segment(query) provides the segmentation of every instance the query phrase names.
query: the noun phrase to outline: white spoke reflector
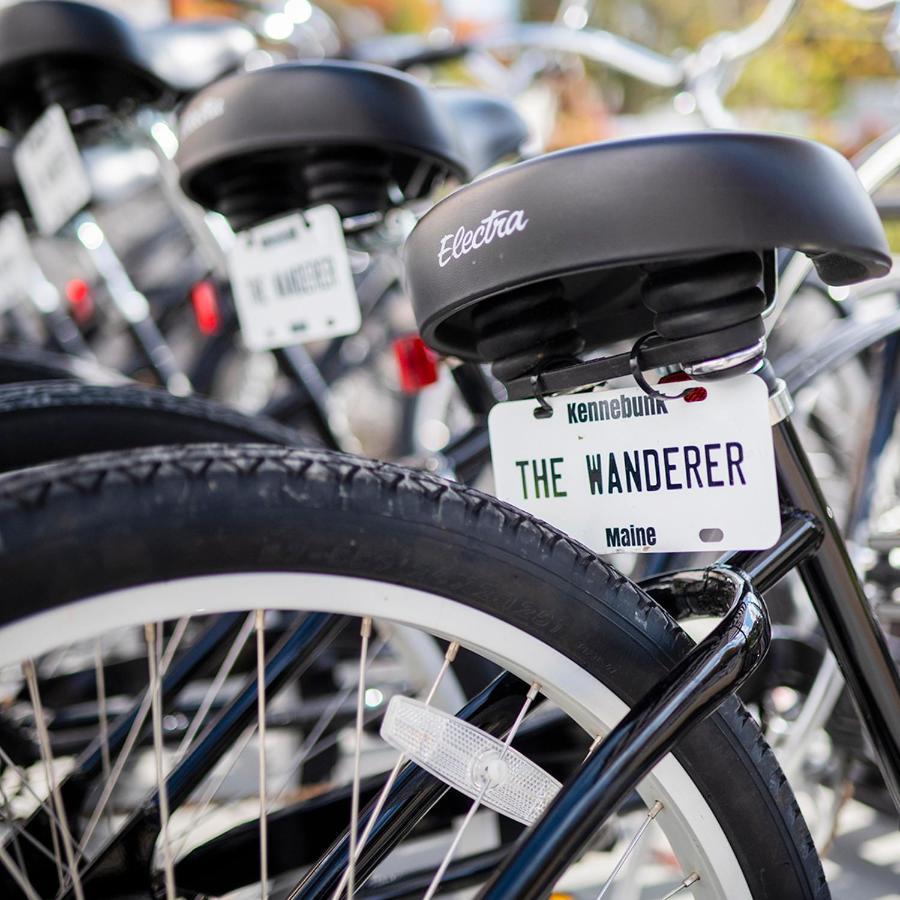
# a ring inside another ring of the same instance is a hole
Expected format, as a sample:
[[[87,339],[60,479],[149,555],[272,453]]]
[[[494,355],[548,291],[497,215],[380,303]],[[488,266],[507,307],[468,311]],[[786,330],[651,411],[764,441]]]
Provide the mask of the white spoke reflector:
[[[473,725],[415,699],[397,695],[390,700],[380,731],[382,738],[414,762],[445,783],[495,811],[527,825],[537,820],[562,785],[522,754]]]

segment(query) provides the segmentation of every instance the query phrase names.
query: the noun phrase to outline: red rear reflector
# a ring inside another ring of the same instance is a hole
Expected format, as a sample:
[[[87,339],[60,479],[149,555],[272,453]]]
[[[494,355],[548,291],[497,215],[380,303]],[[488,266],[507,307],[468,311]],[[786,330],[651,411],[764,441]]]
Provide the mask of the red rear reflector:
[[[211,281],[204,280],[196,283],[191,290],[191,300],[198,329],[205,335],[212,335],[219,331],[221,323],[217,293],[215,286]]]
[[[419,335],[412,334],[395,339],[393,346],[395,358],[397,363],[401,387],[404,392],[413,394],[438,380],[437,357],[425,344]]]
[[[74,317],[78,324],[84,324],[92,318],[95,310],[94,303],[88,283],[82,279],[72,279],[66,282],[65,293]]]

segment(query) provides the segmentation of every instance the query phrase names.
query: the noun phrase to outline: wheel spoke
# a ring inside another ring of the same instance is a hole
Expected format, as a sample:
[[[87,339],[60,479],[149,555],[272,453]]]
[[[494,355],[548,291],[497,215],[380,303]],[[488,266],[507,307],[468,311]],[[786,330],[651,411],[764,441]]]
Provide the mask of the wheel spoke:
[[[352,685],[344,689],[332,700],[321,714],[292,760],[287,772],[272,799],[272,804],[283,794],[292,780],[294,774],[303,764],[335,744],[340,738],[336,732],[319,745],[320,739],[337,714],[355,690]],[[380,639],[378,643],[373,645],[369,658],[369,665],[375,660],[387,645],[386,639]],[[379,712],[366,718],[365,725],[369,723],[381,713]]]
[[[59,827],[59,822],[52,804],[50,804],[37,793],[30,783],[28,774],[15,763],[0,746],[0,759],[10,770],[15,772],[21,786],[37,803],[41,811],[47,815],[50,823],[51,833],[55,836],[55,832],[51,830]],[[60,854],[55,855],[25,829],[13,820],[13,814],[10,808],[9,817],[9,825],[13,828],[14,834],[20,836],[31,844],[52,862],[62,862]],[[80,857],[83,851],[76,841],[75,847],[78,852],[76,856],[76,862]]]
[[[95,641],[94,652],[95,677],[98,708],[98,712],[102,775],[105,784],[111,778],[111,764],[109,742],[107,699],[102,644],[102,638],[98,637]],[[107,817],[107,823],[111,832],[113,826],[111,809]]]
[[[323,712],[293,759],[287,774],[278,789],[268,801],[267,807],[269,811],[280,796],[284,793],[296,770],[305,762],[314,758],[337,743],[340,736],[336,732],[320,742],[320,738],[354,689],[352,686],[342,691]],[[175,857],[179,857],[195,828],[208,817],[208,810],[217,794],[256,732],[256,724],[244,732],[217,768],[218,775],[215,781],[209,783],[196,802],[190,819],[179,833]],[[383,639],[373,647],[369,662],[373,661],[387,644]],[[381,713],[377,712],[365,718],[365,725],[370,724]],[[251,628],[255,622],[255,613],[250,614]]]
[[[686,878],[674,889],[663,897],[662,900],[669,900],[701,879],[700,877],[695,871]]]
[[[0,861],[29,900],[42,900],[23,873],[9,855],[4,846],[0,843]]]
[[[160,664],[160,644],[156,633],[161,630],[156,624],[149,624],[144,627],[148,653],[149,691],[151,698],[153,742],[159,805],[160,829],[163,857],[166,894],[167,900],[175,900],[174,867],[169,832],[169,810],[168,793],[165,774],[162,726],[162,699]]]
[[[219,765],[232,754],[231,766],[237,759],[236,748],[243,748],[256,731],[258,716],[258,686],[255,674],[208,727],[193,749],[173,770],[169,778],[171,795],[170,800],[175,808],[181,808]],[[345,620],[339,617],[316,613],[298,619],[272,651],[266,663],[265,675],[267,692],[271,699],[289,682],[299,678],[318,655],[344,626]],[[195,814],[194,819],[201,815],[224,780],[224,775],[222,781],[208,789],[201,809]],[[190,837],[190,826],[183,835],[183,841]]]
[[[183,737],[181,742],[176,752],[176,758],[180,760],[190,747],[203,725],[226,680],[230,675],[232,670],[254,627],[255,613],[250,613],[232,643],[225,657]]]
[[[50,793],[58,822],[59,835],[69,868],[76,900],[85,900],[80,879],[76,864],[72,837],[68,824],[67,817],[56,777],[55,766],[49,739],[44,711],[40,696],[36,669],[33,660],[28,660],[22,664],[34,713],[38,738]],[[57,865],[58,873],[62,882],[62,863],[58,860]]]
[[[46,657],[42,657],[41,664],[42,675],[46,678],[50,678],[56,675],[61,668],[63,663],[68,657],[72,650],[73,644],[67,644]]]
[[[13,838],[17,853],[17,860],[23,873],[27,875],[26,867],[18,843],[20,837],[27,842],[52,863],[57,863],[57,858],[45,846],[18,823],[11,819],[12,813],[9,813],[10,818],[7,823],[13,831]],[[52,810],[48,811],[55,822],[55,814]],[[64,867],[67,873],[71,874],[70,870],[66,867]],[[6,847],[5,843],[0,842],[0,846]]]
[[[225,782],[239,759],[256,733],[256,726],[252,725],[246,729],[225,756],[221,765],[221,772],[217,778],[210,783],[197,802],[197,807],[187,824],[179,835],[179,843],[174,853],[175,858],[179,856],[198,824],[206,818],[208,809],[214,798]]]
[[[648,828],[663,807],[662,802],[656,801],[648,811],[642,823],[632,837],[601,890],[597,896],[596,900],[601,900],[608,892],[625,863],[637,847]]]
[[[361,746],[362,742],[365,689],[368,654],[368,646],[372,628],[372,618],[367,616],[362,619],[359,670],[357,693],[356,721],[353,778],[351,798],[350,853],[347,884],[347,896],[352,900],[355,890],[355,862],[358,833]]]
[[[152,691],[148,688],[144,695],[131,727],[113,766],[109,780],[105,783],[95,808],[84,831],[82,839],[82,849],[87,848],[97,826],[110,801],[114,790],[129,758],[142,732],[152,704]],[[175,627],[159,666],[160,679],[168,668],[185,633],[190,619],[186,617],[179,620]],[[84,853],[84,849],[77,858],[76,862],[80,861]]]
[[[369,817],[367,824],[351,859],[354,866],[360,854],[364,848],[379,817],[386,801],[406,760],[405,754],[400,753]],[[428,705],[432,702],[433,698],[450,666],[455,659],[459,649],[459,642],[455,641],[448,646],[441,666],[432,684],[424,702]],[[346,885],[349,874],[349,866],[333,895],[333,900],[337,900]]]

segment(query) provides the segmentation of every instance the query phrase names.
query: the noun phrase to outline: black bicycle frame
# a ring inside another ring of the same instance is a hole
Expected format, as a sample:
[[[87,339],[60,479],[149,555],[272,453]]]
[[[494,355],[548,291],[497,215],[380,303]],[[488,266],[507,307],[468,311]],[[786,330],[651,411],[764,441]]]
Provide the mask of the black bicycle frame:
[[[886,784],[896,806],[900,811],[900,678],[885,640],[848,554],[837,523],[820,490],[805,453],[790,420],[785,420],[774,428],[775,455],[782,497],[796,507],[813,513],[824,529],[822,545],[814,556],[798,565],[798,569],[865,728],[870,738]]]

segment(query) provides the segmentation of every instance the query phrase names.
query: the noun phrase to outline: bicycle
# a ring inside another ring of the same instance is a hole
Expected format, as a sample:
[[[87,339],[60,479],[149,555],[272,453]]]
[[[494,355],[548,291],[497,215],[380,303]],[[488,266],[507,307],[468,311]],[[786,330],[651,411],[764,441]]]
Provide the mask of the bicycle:
[[[25,661],[33,702],[40,698],[30,661],[58,643],[58,623],[67,622],[67,643],[116,627],[179,618],[201,607],[205,614],[246,609],[248,597],[264,597],[272,608],[310,611],[282,648],[259,653],[257,672],[168,775],[162,763],[160,664],[166,655],[159,628],[147,625],[148,706],[155,706],[156,788],[78,867],[83,821],[71,792],[37,808],[60,835],[60,872],[45,868],[39,893],[144,890],[153,883],[153,846],[161,836],[160,884],[213,894],[258,881],[298,898],[355,892],[403,837],[440,834],[459,815],[473,822],[481,805],[532,826],[517,843],[507,828],[482,852],[458,851],[465,829],[455,829],[429,867],[412,857],[384,890],[413,896],[480,882],[482,897],[541,897],[635,788],[644,805],[622,866],[653,822],[661,827],[680,866],[673,888],[700,896],[828,896],[812,844],[773,757],[732,694],[763,656],[769,634],[762,592],[797,567],[871,732],[888,784],[897,792],[900,685],[889,653],[790,423],[786,392],[765,367],[762,314],[773,298],[771,247],[796,242],[812,253],[824,278],[851,281],[886,272],[890,263],[875,211],[844,160],[814,144],[763,136],[701,134],[578,148],[515,166],[459,190],[423,216],[407,243],[408,279],[424,336],[437,350],[495,363],[537,428],[550,427],[531,412],[601,398],[602,394],[551,395],[675,364],[701,380],[628,389],[634,394],[720,388],[714,374],[767,383],[784,510],[774,518],[780,535],[769,550],[735,552],[705,571],[664,576],[640,589],[571,539],[499,500],[423,473],[323,452],[254,447],[159,449],[92,457],[1,477],[3,575],[18,593],[5,609],[0,641],[4,662]],[[507,669],[453,719],[428,704],[392,699],[381,732],[400,755],[391,775],[364,779],[356,754],[345,784],[270,811],[264,787],[253,821],[207,841],[176,863],[167,847],[172,815],[246,727],[277,728],[263,710],[272,692],[325,648],[349,616],[360,620],[355,747],[362,745],[371,629],[375,619],[414,625],[450,641],[432,684],[439,683],[463,644]],[[561,787],[545,768],[513,753],[549,707],[527,714],[541,696],[596,738],[584,764],[563,766]],[[623,336],[640,336],[652,309],[662,336],[637,343],[632,352],[585,362],[559,359],[611,340],[590,279],[620,287],[617,321]],[[712,637],[693,648],[672,621],[700,612],[724,615]],[[773,221],[762,183],[808,199],[807,179],[818,210],[796,205]],[[523,210],[479,238],[465,236],[493,209]],[[14,829],[6,871],[17,871],[12,849],[33,860],[24,832]],[[597,178],[607,185],[599,211],[582,187]],[[694,209],[688,228],[670,229],[670,210]],[[587,222],[605,238],[595,244],[577,240]],[[327,812],[349,826],[320,835]],[[441,243],[457,248],[457,258],[441,266]],[[608,268],[622,260],[616,241],[633,253],[626,268]],[[706,286],[699,305],[684,286]],[[606,214],[618,225],[615,232],[597,228]],[[447,784],[470,799],[451,804]],[[565,309],[568,290],[585,299]]]
[[[875,537],[870,551],[867,529],[884,532],[876,525],[871,493],[876,475],[889,456],[890,425],[895,404],[893,389],[895,316],[889,311],[876,324],[867,313],[869,294],[891,294],[893,281],[886,278],[860,291],[844,289],[831,295],[803,254],[784,253],[779,260],[778,310],[790,300],[789,315],[767,317],[768,353],[798,401],[797,423],[828,502],[846,529],[862,575],[871,570],[879,580],[892,578],[885,556],[891,540],[883,532]],[[490,84],[517,94],[555,60],[572,54],[648,83],[679,91],[679,110],[695,108],[705,125],[735,128],[736,117],[725,108],[721,97],[745,59],[775,36],[787,21],[796,3],[775,1],[766,5],[758,18],[738,32],[714,35],[696,50],[674,60],[587,25],[590,3],[569,3],[553,24],[516,25],[460,44],[430,48],[421,42],[405,55],[395,54],[395,64],[419,71],[444,59],[473,61],[472,74],[493,74]],[[853,789],[847,768],[871,763],[857,737],[853,714],[844,696],[843,710],[830,717],[841,693],[840,673],[826,649],[799,584],[783,584],[769,599],[778,628],[766,665],[743,690],[743,697],[774,730],[768,733],[796,787],[800,784],[805,751],[818,729],[826,727],[835,741],[830,762],[846,751],[845,761],[826,774],[838,782],[837,795]],[[438,471],[456,472],[467,479],[487,463],[486,418],[494,398],[483,390],[481,411],[472,430],[449,443],[439,458]],[[897,143],[892,132],[853,161],[864,184],[874,194],[898,168]],[[683,555],[662,553],[637,561],[638,568],[626,569],[635,579],[706,562],[703,556],[693,562]],[[830,804],[813,828],[820,848],[831,842],[839,805]],[[495,50],[517,52],[505,81],[496,66],[479,67],[479,58]],[[893,621],[889,586],[871,584],[877,614]],[[794,700],[786,709],[765,706],[782,686]],[[817,765],[806,774],[811,796],[817,790],[822,768]],[[881,809],[887,797],[863,784],[867,797]],[[810,336],[823,337],[824,346],[807,346]],[[862,562],[874,554],[881,562]],[[865,313],[858,322],[852,309]],[[884,41],[891,46],[891,30]]]

